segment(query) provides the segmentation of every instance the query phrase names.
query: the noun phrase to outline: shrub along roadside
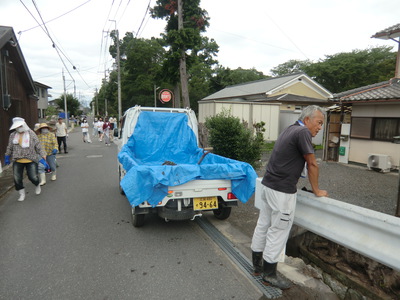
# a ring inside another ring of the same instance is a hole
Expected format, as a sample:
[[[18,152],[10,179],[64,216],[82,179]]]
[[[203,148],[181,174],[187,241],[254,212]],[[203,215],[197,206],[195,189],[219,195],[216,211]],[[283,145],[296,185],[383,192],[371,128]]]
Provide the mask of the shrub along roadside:
[[[256,130],[256,134],[254,135],[252,130],[250,129],[237,117],[232,116],[229,111],[224,110],[215,116],[206,118],[205,125],[209,132],[209,142],[213,149],[213,153],[233,159],[249,163],[251,165],[256,169],[260,166],[260,161],[262,153],[262,148],[264,143],[263,136],[265,122],[258,123],[253,125]]]

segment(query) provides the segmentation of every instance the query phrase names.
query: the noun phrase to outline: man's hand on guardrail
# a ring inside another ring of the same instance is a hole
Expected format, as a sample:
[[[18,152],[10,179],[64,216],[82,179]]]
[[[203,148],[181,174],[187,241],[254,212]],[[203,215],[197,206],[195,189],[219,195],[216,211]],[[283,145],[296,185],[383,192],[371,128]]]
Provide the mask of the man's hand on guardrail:
[[[315,190],[317,191],[313,191],[316,196],[319,197],[326,197],[328,196],[328,192],[325,190]]]

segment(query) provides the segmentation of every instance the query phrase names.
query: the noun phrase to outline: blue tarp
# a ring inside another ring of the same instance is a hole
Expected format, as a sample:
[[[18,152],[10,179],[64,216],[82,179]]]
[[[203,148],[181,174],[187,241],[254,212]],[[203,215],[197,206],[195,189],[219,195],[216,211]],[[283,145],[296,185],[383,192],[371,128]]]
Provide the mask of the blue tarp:
[[[193,131],[188,125],[188,116],[183,113],[170,113],[141,111],[134,132],[118,154],[119,161],[127,172],[120,184],[132,206],[136,206],[146,201],[154,207],[168,194],[168,186],[180,185],[192,180],[203,179],[207,180],[216,179],[230,179],[232,184],[232,191],[241,202],[245,203],[254,193],[257,175],[251,165],[210,153],[205,156],[201,164],[197,164],[205,151],[197,146],[197,140]],[[177,165],[162,165],[167,161],[173,162]]]

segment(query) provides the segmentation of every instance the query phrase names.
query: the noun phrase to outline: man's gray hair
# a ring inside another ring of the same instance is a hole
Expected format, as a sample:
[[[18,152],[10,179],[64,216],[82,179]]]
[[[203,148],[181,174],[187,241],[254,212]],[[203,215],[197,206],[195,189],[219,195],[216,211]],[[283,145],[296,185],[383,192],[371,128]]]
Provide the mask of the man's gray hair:
[[[314,114],[316,111],[320,111],[324,116],[325,114],[325,110],[322,108],[316,105],[312,105],[308,106],[303,109],[301,114],[299,118],[300,121],[304,121],[305,118],[308,117],[312,118]]]

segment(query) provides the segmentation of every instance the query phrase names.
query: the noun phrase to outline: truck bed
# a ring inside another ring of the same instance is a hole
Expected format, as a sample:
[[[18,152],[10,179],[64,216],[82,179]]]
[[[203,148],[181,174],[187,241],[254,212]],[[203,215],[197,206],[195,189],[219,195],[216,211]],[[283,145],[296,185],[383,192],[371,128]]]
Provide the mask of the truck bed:
[[[119,153],[118,158],[123,170],[123,177],[120,184],[132,206],[137,206],[146,203],[154,208],[167,197],[172,188],[181,189],[188,195],[180,198],[193,198],[205,191],[216,182],[231,186],[231,190],[242,203],[247,202],[254,192],[255,188],[256,172],[249,164],[216,155],[212,153],[205,153],[197,144],[197,137],[194,132],[189,126],[188,114],[150,111],[142,111],[139,115],[134,129]],[[164,164],[170,161],[174,164]]]

